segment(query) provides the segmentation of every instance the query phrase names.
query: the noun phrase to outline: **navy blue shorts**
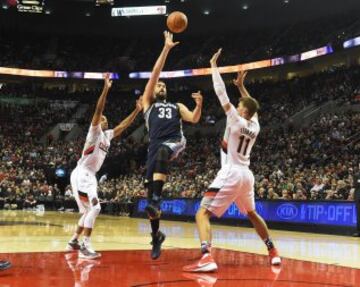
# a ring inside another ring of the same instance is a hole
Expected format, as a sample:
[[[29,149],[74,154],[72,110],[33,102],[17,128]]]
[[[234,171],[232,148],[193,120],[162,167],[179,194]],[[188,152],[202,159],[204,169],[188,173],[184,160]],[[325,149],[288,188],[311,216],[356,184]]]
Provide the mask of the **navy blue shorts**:
[[[152,181],[157,155],[159,150],[161,146],[165,146],[169,148],[172,152],[170,160],[177,158],[180,153],[185,149],[186,145],[186,140],[183,136],[183,138],[172,139],[157,143],[158,144],[151,144],[149,147],[147,160],[146,167],[147,171],[146,172],[146,180],[148,181]]]

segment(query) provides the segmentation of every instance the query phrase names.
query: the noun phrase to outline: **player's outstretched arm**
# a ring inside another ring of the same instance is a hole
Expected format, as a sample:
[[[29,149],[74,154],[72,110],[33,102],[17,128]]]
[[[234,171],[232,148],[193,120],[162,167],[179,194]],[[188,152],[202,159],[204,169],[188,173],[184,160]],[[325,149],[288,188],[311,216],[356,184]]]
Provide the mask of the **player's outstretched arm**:
[[[239,91],[241,95],[241,98],[250,97],[252,97],[251,96],[245,86],[244,83],[245,78],[248,72],[243,70],[239,72],[238,71],[238,75],[237,79],[234,79],[233,82],[238,88]],[[258,117],[258,113],[255,113],[254,116],[255,117],[257,118]]]
[[[169,51],[174,47],[180,43],[178,42],[173,42],[173,34],[165,30],[164,35],[164,46],[162,51],[153,68],[150,78],[147,83],[143,96],[143,102],[144,112],[148,109],[151,104],[155,86],[159,79],[160,75],[161,72],[165,64]]]
[[[240,93],[242,98],[247,97],[251,97],[249,93],[244,84],[244,81],[248,72],[248,71],[241,70],[238,74],[237,78],[233,80],[234,85],[237,86],[238,89]]]
[[[136,107],[134,111],[126,118],[119,124],[114,128],[114,138],[120,136],[134,121],[139,112],[143,109],[142,101],[142,97],[140,97],[136,102]]]
[[[101,120],[101,116],[102,116],[106,101],[106,98],[110,89],[112,85],[112,81],[110,79],[110,75],[106,73],[105,77],[103,90],[97,102],[96,108],[92,120],[92,126],[96,126],[100,124]]]
[[[196,104],[196,106],[193,111],[190,111],[184,104],[178,103],[179,108],[182,119],[187,122],[194,123],[198,123],[201,117],[202,110],[203,96],[202,96],[200,91],[196,92],[198,93],[193,93],[192,96]]]
[[[217,61],[221,53],[222,49],[220,48],[213,56],[210,61],[211,66],[212,70],[212,77],[214,89],[217,96],[225,112],[229,111],[231,107],[231,104],[228,96],[226,90],[225,84],[220,75],[217,64]]]

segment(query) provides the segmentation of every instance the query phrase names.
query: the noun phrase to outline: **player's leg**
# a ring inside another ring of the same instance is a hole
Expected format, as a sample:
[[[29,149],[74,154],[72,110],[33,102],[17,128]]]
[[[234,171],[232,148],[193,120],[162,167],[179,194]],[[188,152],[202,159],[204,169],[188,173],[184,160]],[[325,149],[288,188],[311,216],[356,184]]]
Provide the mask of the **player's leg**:
[[[72,251],[79,250],[80,248],[80,246],[79,239],[84,229],[84,221],[87,214],[87,210],[81,212],[83,213],[78,222],[78,225],[76,230],[72,237],[68,243],[66,249],[68,251]],[[81,205],[83,207],[80,209],[84,209],[82,203],[79,203],[78,202],[79,210]]]
[[[146,210],[150,220],[152,232],[151,234],[152,238],[152,245],[151,258],[156,259],[160,256],[161,252],[161,246],[167,236],[159,230],[160,224],[161,209],[160,208],[162,191],[165,183],[168,171],[168,167],[172,151],[170,148],[162,144],[153,158],[152,166],[148,168],[153,172],[148,173],[150,178],[152,173],[153,174],[148,183],[148,205],[146,208]]]
[[[149,150],[147,166],[148,192],[148,205],[145,209],[149,217],[152,230],[152,246],[151,259],[157,259],[161,253],[161,246],[167,236],[159,230],[160,224],[161,209],[160,208],[162,191],[168,175],[168,168],[170,161],[178,156],[181,151],[185,149],[186,144],[186,140],[183,138],[178,141],[170,141],[162,143],[158,148],[151,151]]]
[[[91,246],[91,237],[97,216],[100,214],[101,208],[97,193],[97,181],[95,175],[90,173],[86,172],[85,177],[82,178],[82,186],[79,186],[79,188],[83,188],[87,192],[79,191],[82,200],[86,201],[86,211],[81,219],[81,222],[79,222],[79,226],[83,226],[83,239],[80,245],[79,258],[94,259],[100,257],[101,255],[93,250]]]
[[[196,214],[196,220],[197,228],[199,233],[199,237],[201,245],[201,250],[202,254],[209,253],[210,253],[211,249],[211,240],[212,238],[210,220],[211,214],[206,208],[202,207],[200,207]]]
[[[161,213],[160,208],[162,190],[167,178],[169,161],[171,156],[173,152],[170,148],[164,145],[161,145],[152,160],[151,166],[152,172],[148,175],[153,177],[149,179],[149,185],[148,189],[151,193],[148,206],[147,205],[146,210],[150,218],[159,218]],[[156,228],[152,232],[157,232]]]
[[[148,205],[146,209],[150,222],[152,232],[151,233],[152,239],[151,243],[152,247],[151,256],[152,259],[157,259],[160,255],[161,251],[161,245],[164,241],[166,237],[159,229],[161,212],[160,209],[160,196],[154,195],[153,190],[153,180],[147,180],[145,186],[148,192]]]
[[[281,263],[281,259],[279,255],[279,253],[270,237],[268,228],[265,222],[260,215],[259,216],[255,210],[253,211],[248,212],[248,217],[252,224],[256,230],[257,233],[264,242],[268,250],[270,258],[270,263],[273,265],[280,265]]]
[[[90,207],[84,219],[84,225],[83,240],[81,244],[79,255],[79,258],[93,259],[97,258],[101,256],[102,255],[94,251],[91,245],[91,237],[92,233],[95,223],[95,221],[101,210],[101,206],[100,205],[99,200],[96,195],[96,197],[89,197]]]
[[[72,190],[75,199],[77,203],[79,209],[79,213],[83,215],[79,219],[77,228],[75,232],[70,240],[67,245],[66,250],[69,251],[79,250],[80,249],[79,238],[81,235],[83,231],[84,227],[84,219],[86,215],[87,209],[84,203],[80,198],[77,181],[78,181],[78,168],[76,168],[72,173],[70,178]]]
[[[262,239],[266,246],[268,250],[270,258],[270,263],[273,265],[281,265],[281,259],[276,248],[275,247],[273,242],[269,235],[269,231],[267,225],[261,216],[257,213],[255,209],[254,190],[254,177],[251,171],[244,169],[241,174],[242,182],[240,189],[239,195],[235,202],[238,207],[242,213],[246,214],[251,222],[260,238]]]
[[[231,179],[231,171],[226,168],[221,170],[220,170],[216,178],[202,199],[200,207],[196,215],[196,221],[200,239],[202,258],[193,264],[185,266],[182,270],[189,272],[211,272],[217,270],[217,265],[211,255],[211,229],[210,218],[212,214],[218,217],[221,217],[231,204],[236,197],[237,182]]]

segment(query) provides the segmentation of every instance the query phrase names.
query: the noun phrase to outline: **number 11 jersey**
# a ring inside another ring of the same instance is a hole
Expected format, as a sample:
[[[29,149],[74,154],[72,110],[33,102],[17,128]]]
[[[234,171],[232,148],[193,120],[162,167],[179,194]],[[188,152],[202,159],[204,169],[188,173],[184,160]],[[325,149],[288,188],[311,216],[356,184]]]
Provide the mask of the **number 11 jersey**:
[[[227,128],[226,139],[224,139],[227,143],[227,153],[226,164],[235,165],[241,165],[250,166],[250,156],[252,148],[260,131],[260,126],[257,117],[254,117],[249,121],[241,117],[238,112],[232,104],[230,109],[227,113]]]

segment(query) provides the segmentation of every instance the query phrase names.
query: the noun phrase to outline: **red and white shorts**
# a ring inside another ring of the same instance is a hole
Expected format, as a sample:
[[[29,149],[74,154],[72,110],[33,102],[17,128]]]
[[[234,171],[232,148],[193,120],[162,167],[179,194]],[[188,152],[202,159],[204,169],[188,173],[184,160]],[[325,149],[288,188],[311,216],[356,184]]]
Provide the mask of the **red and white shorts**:
[[[94,198],[98,199],[97,189],[98,183],[95,175],[96,174],[81,166],[77,166],[71,174],[70,180],[73,194],[78,206],[80,213],[83,213],[91,208],[92,206],[91,202]],[[99,203],[96,205],[100,205]]]
[[[254,186],[254,177],[252,171],[247,166],[233,165],[226,165],[221,168],[216,177],[205,194],[201,202],[201,207],[205,208],[218,217],[221,217],[234,201],[241,213],[246,214],[251,211],[255,211]]]

